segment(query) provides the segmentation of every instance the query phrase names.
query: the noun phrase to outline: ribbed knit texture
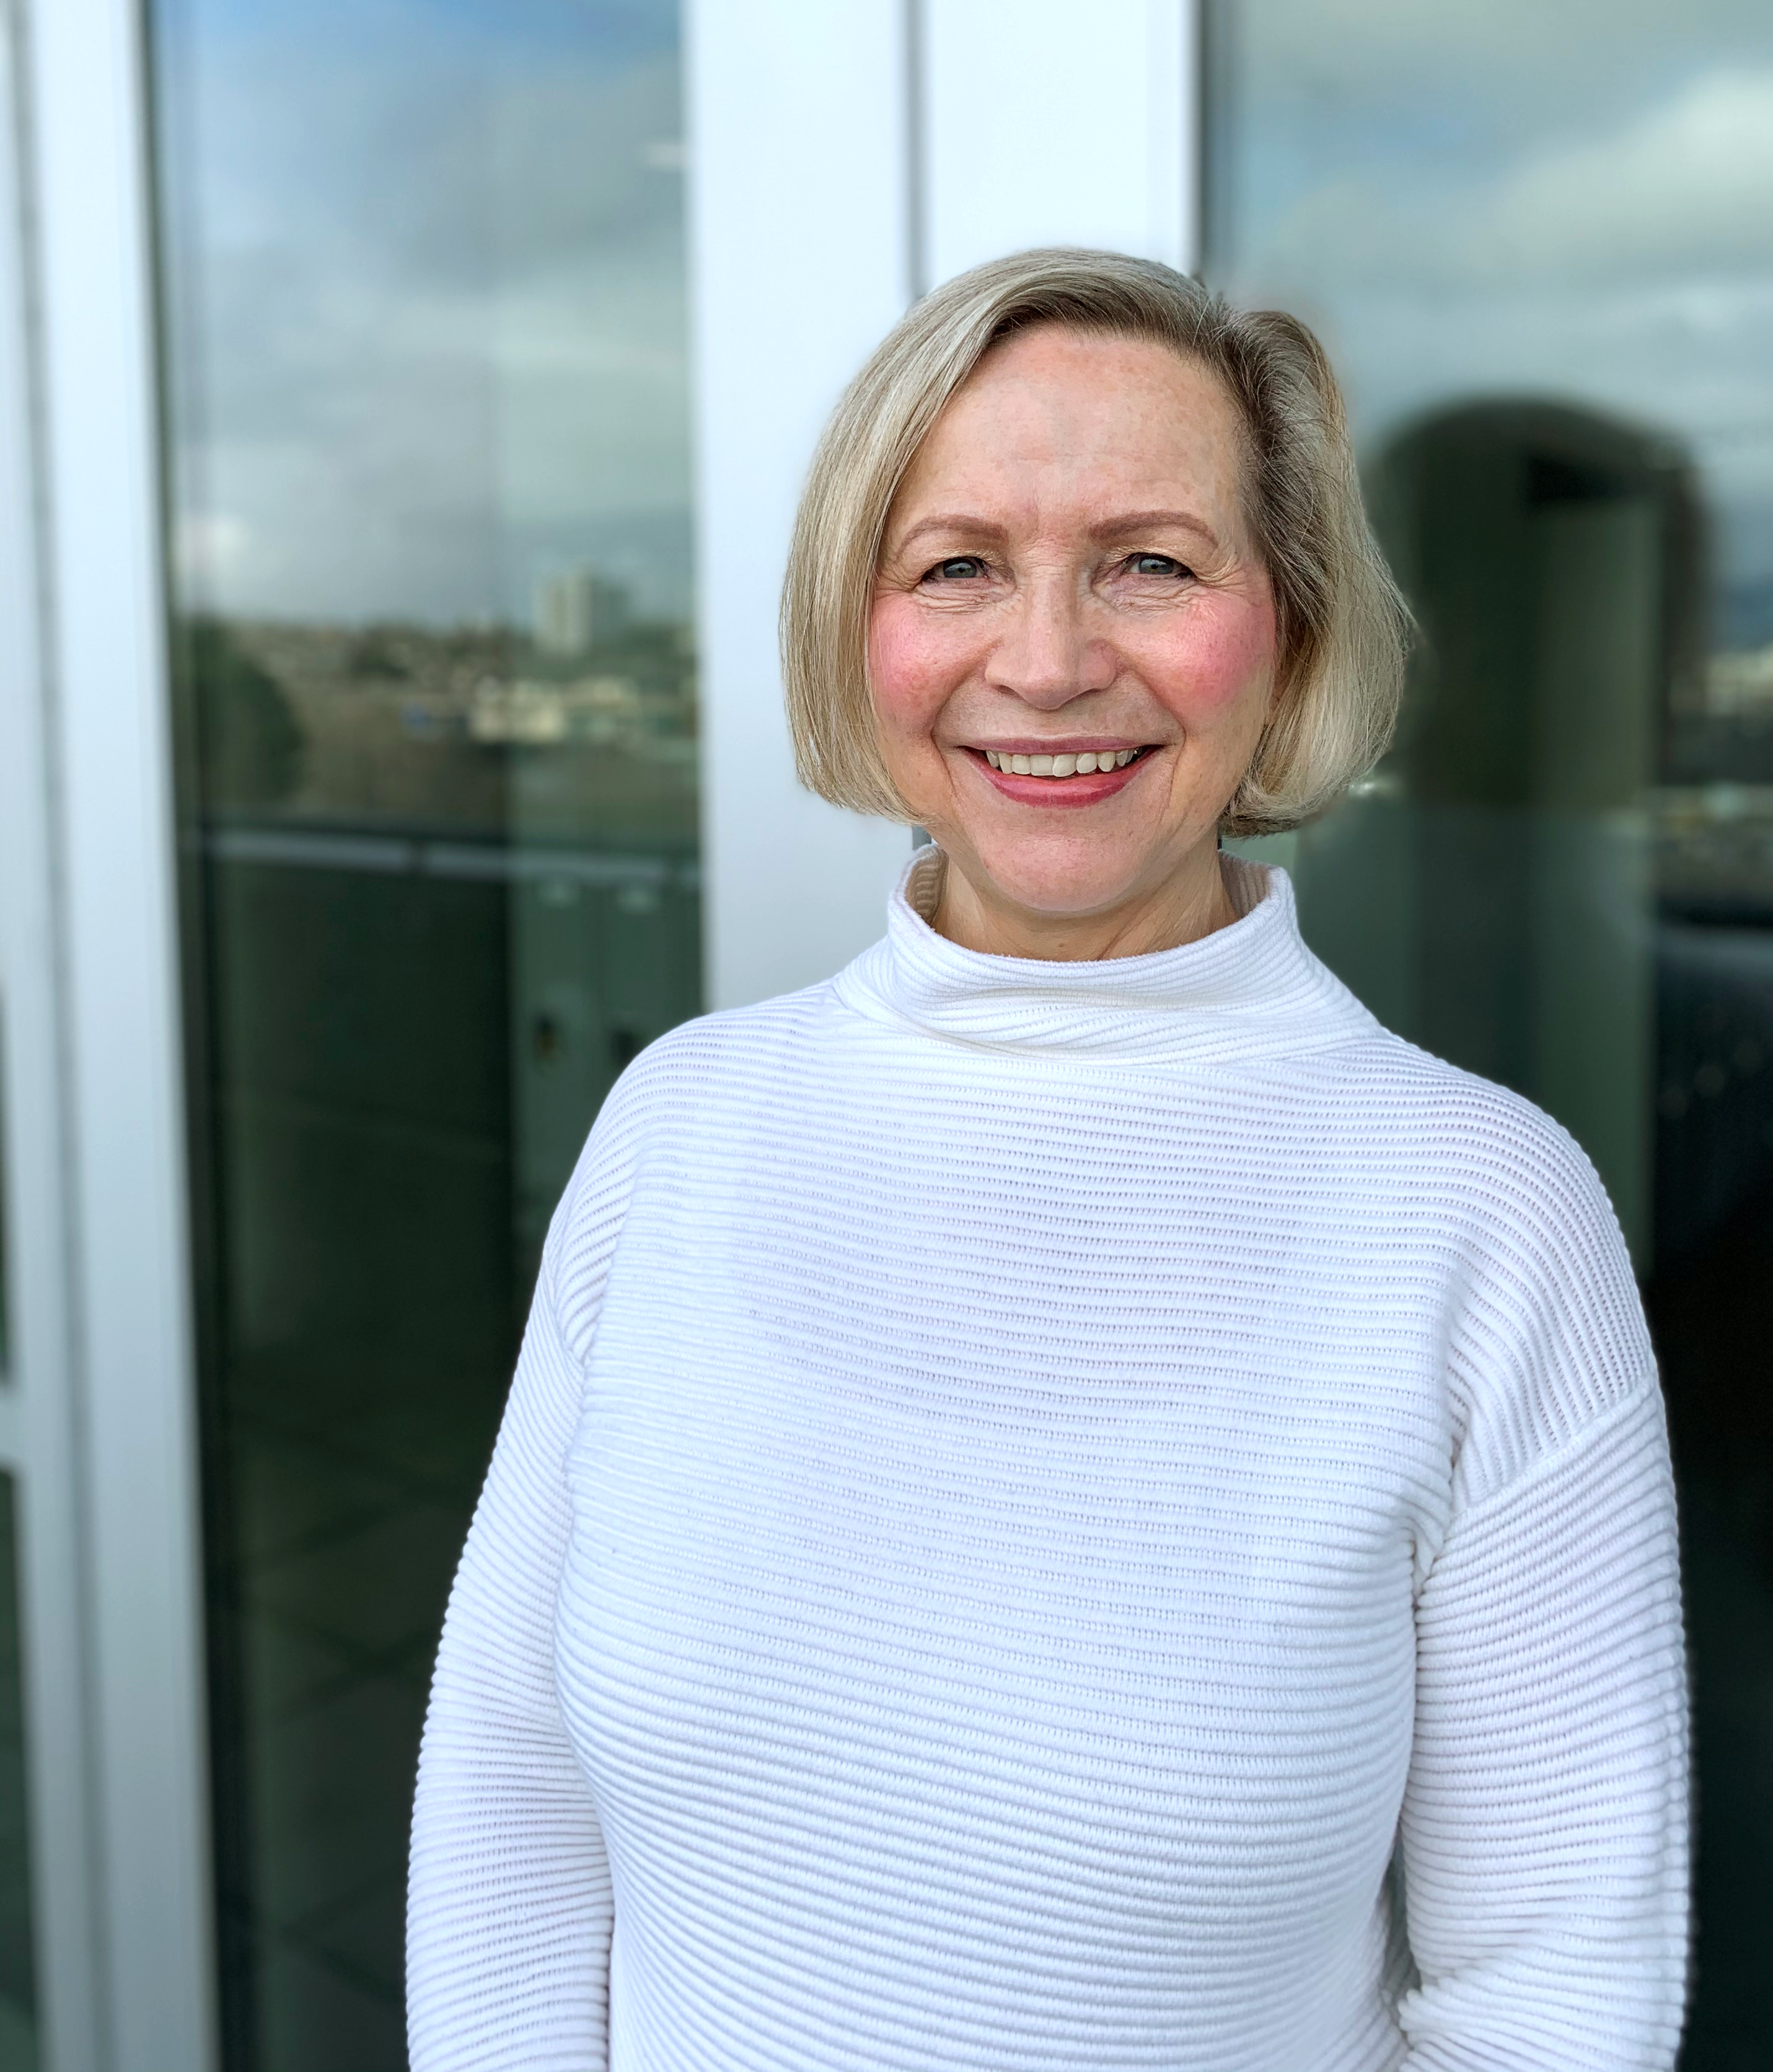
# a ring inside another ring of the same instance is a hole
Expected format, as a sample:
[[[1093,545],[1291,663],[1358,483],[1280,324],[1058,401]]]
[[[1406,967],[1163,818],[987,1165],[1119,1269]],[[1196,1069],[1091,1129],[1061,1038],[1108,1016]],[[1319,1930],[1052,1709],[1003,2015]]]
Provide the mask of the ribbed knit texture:
[[[1150,957],[1061,965],[971,954],[919,919],[938,861],[926,851],[881,943],[827,985],[686,1026],[648,1050],[608,1100],[553,1227],[509,1406],[450,1604],[423,1749],[411,1875],[410,2013],[414,2070],[1056,2072],[1139,2067],[1170,2072],[1626,2072],[1673,2062],[1685,1965],[1685,1717],[1672,1497],[1660,1400],[1634,1284],[1613,1215],[1583,1154],[1533,1108],[1386,1034],[1302,944],[1285,874],[1228,864],[1244,917],[1204,941]]]

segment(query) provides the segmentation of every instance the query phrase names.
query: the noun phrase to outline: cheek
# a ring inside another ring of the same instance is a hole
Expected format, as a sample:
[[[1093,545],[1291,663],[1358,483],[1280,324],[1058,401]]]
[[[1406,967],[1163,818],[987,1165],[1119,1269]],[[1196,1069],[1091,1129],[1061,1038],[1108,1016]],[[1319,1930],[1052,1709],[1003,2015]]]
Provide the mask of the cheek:
[[[1265,711],[1277,659],[1276,624],[1272,602],[1211,598],[1187,625],[1146,657],[1150,684],[1167,708],[1186,726],[1209,726]]]
[[[868,648],[870,676],[877,713],[888,726],[902,730],[924,730],[966,672],[967,660],[954,623],[918,606],[915,600],[889,592],[876,599],[870,611]]]

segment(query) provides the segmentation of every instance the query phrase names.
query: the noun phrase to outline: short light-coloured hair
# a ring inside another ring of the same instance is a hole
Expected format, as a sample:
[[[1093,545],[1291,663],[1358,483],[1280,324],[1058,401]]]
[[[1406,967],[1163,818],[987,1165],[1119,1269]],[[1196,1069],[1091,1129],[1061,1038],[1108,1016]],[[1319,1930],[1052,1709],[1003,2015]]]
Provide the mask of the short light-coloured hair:
[[[845,392],[821,438],[799,508],[782,600],[781,636],[788,708],[801,781],[829,801],[867,813],[912,820],[890,779],[879,746],[868,680],[868,628],[879,557],[891,508],[918,450],[943,409],[997,342],[1039,324],[1164,345],[1220,378],[1246,430],[1245,516],[1275,597],[1278,653],[1277,705],[1220,824],[1228,835],[1279,832],[1319,815],[1384,753],[1394,726],[1409,643],[1410,617],[1367,524],[1341,393],[1319,342],[1303,323],[1281,311],[1237,311],[1197,282],[1158,263],[1109,252],[1051,248],[994,261],[958,276],[917,302],[886,337]]]

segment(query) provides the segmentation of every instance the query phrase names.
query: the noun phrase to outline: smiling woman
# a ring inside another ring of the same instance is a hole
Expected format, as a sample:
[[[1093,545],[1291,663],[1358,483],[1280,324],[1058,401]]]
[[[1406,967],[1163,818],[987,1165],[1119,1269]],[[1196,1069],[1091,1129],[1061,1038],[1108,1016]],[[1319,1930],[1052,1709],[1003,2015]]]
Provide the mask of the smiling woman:
[[[1064,469],[1063,440],[1112,436],[1131,472],[1113,486],[1122,501],[1083,519],[1095,545],[1119,545],[1130,568],[1157,540],[1152,523],[1186,532],[1177,564],[1209,582],[1255,569],[1273,604],[1276,648],[1275,705],[1222,816],[1228,833],[1283,829],[1324,809],[1383,752],[1397,711],[1405,615],[1362,512],[1339,388],[1311,333],[1280,311],[1239,314],[1168,270],[1119,257],[1057,252],[1030,254],[977,268],[918,304],[855,380],[821,442],[798,518],[783,603],[784,676],[801,777],[815,791],[857,810],[903,815],[905,804],[880,758],[869,674],[876,591],[892,574],[881,552],[896,519],[894,552],[907,553],[911,527],[971,517],[1004,543],[1006,519],[928,502],[908,520],[903,501],[957,441],[937,423],[966,387],[965,413],[985,420],[1007,391],[982,364],[1018,347],[1016,332],[1046,328],[1045,353],[1089,360],[1069,402],[1096,422],[1023,421],[1022,438],[1046,436],[1049,476]],[[1145,504],[1133,485],[1178,473],[1218,509],[1221,533],[1213,535],[1205,508]],[[1117,355],[1140,359],[1140,377],[1126,385]],[[1159,452],[1133,451],[1156,428]],[[944,542],[929,540],[931,565]]]
[[[1236,314],[1195,285],[1135,261],[1054,251],[982,266],[926,299],[858,376],[821,446],[801,511],[784,598],[785,672],[803,777],[834,803],[897,812],[930,828],[962,865],[944,900],[956,939],[1025,955],[1105,955],[1169,946],[1232,918],[1203,835],[1277,832],[1314,816],[1375,761],[1388,739],[1401,684],[1405,613],[1365,527],[1335,380],[1310,333],[1279,312]],[[988,866],[956,810],[958,786],[1022,806],[1117,805],[1082,824],[986,812],[976,829],[995,858]],[[1004,932],[1006,870],[1046,922]],[[1032,758],[1079,755],[1061,791]]]
[[[606,1104],[549,1234],[523,1356],[451,1601],[426,1733],[413,1832],[409,1984],[414,2072],[561,2063],[666,2072],[693,2064],[938,2072],[1164,2066],[1209,2072],[1583,2072],[1672,2063],[1685,1959],[1685,1717],[1673,1515],[1660,1395],[1619,1227],[1582,1153],[1536,1109],[1390,1037],[1303,946],[1286,874],[1220,856],[1222,826],[1295,820],[1329,801],[1384,744],[1401,664],[1402,611],[1365,532],[1334,382],[1310,335],[1286,317],[1238,318],[1163,266],[1078,252],[1033,253],[961,277],[907,316],[845,397],[808,484],[784,615],[802,765],[826,793],[924,820],[937,838],[907,869],[882,942],[822,986],[679,1029],[634,1063]]]
[[[1280,691],[1274,594],[1240,509],[1241,441],[1236,406],[1216,377],[1157,343],[1087,335],[1050,325],[1016,332],[994,347],[949,404],[920,449],[889,515],[870,623],[869,667],[881,753],[895,791],[961,867],[945,888],[939,926],[970,948],[1036,956],[1110,955],[1166,947],[1233,919],[1207,836],[1248,768]]]

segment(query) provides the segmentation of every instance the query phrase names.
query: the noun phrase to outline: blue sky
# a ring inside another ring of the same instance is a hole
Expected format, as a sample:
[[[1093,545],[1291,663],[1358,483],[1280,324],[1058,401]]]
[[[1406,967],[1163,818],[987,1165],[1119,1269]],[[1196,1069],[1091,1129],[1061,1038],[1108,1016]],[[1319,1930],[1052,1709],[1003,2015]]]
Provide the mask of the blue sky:
[[[381,53],[410,61],[417,44],[444,41],[502,63],[513,58],[589,60],[603,69],[616,70],[644,59],[673,55],[679,40],[677,0],[314,0],[296,7],[288,0],[158,0],[153,11],[162,34],[217,54],[228,46],[244,51],[278,46],[323,50],[338,61]]]

